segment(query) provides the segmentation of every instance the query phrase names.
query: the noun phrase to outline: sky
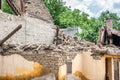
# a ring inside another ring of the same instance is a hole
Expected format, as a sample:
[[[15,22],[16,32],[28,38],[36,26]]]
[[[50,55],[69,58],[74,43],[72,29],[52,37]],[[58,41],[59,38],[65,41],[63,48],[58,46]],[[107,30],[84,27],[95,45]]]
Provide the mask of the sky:
[[[64,5],[69,6],[71,6],[72,11],[74,9],[79,9],[79,10],[88,14],[89,14],[90,17],[98,17],[99,16],[101,12],[108,10],[111,12],[116,13],[117,13],[118,16],[120,16],[120,0],[62,0],[67,3]]]

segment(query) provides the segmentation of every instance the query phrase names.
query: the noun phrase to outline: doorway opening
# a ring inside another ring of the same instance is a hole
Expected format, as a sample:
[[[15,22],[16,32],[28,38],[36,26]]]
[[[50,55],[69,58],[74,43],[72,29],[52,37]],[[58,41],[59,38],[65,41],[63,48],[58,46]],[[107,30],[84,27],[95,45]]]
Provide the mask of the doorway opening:
[[[105,75],[105,80],[112,80],[112,59],[110,58],[106,58],[105,61],[105,70],[106,68]]]

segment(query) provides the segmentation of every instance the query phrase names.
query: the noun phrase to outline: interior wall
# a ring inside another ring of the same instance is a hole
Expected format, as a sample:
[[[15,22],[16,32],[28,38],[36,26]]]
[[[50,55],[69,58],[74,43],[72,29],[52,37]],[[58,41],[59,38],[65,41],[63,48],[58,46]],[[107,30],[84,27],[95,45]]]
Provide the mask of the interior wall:
[[[82,54],[78,54],[73,61],[73,67],[72,65],[73,69],[73,71],[72,69],[73,73],[74,73],[78,71],[82,73],[84,76],[90,80],[104,80],[105,78],[105,58],[103,57],[102,56],[101,60],[94,60],[91,55],[93,53],[89,52],[83,52]]]

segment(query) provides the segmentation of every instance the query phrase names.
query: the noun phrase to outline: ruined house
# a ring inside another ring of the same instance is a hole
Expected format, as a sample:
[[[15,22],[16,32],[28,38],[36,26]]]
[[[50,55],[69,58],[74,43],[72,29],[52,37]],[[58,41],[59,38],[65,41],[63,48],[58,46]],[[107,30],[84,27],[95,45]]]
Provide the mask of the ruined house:
[[[47,80],[48,77],[51,80],[65,80],[69,79],[80,80],[119,80],[119,76],[120,72],[119,67],[120,63],[119,62],[120,55],[119,45],[115,45],[118,44],[120,39],[115,37],[119,37],[119,32],[115,30],[110,27],[110,31],[110,35],[114,36],[112,37],[108,37],[109,29],[105,29],[109,27],[113,23],[109,20],[105,27],[101,27],[100,32],[98,43],[98,46],[93,43],[68,36],[65,33],[61,32],[56,32],[56,30],[52,22],[51,16],[45,7],[42,0],[7,0],[7,1],[11,7],[15,12],[17,16],[12,15],[5,13],[1,11],[0,14],[0,35],[1,33],[0,39],[3,40],[3,38],[16,28],[17,26],[21,24],[22,28],[18,31],[5,42],[0,47],[0,80],[25,80],[23,79],[32,80]],[[49,73],[53,73],[54,74],[49,74]],[[56,33],[58,34],[56,37]]]
[[[0,12],[0,23],[1,27],[0,34],[1,35],[0,38],[1,40],[8,34],[13,30],[19,25],[20,25],[21,23],[22,27],[19,31],[19,32],[13,35],[7,42],[10,43],[8,42],[12,43],[16,42],[24,44],[51,44],[53,42],[53,38],[54,38],[56,32],[55,27],[52,21],[53,21],[51,16],[44,4],[45,3],[41,0],[6,0],[15,13],[16,15],[17,16],[13,15],[12,15],[5,13],[1,11]],[[47,31],[47,35],[46,33]]]
[[[81,49],[78,55],[77,53],[74,59],[72,59],[71,73],[80,77],[81,77],[82,80],[119,80],[120,78],[120,69],[119,71],[120,65],[120,58],[119,39],[119,34],[120,32],[112,28],[112,20],[113,19],[110,18],[106,19],[106,24],[105,26],[100,28],[99,33],[99,37],[97,45],[93,45],[84,41],[84,45],[79,44],[79,48]],[[71,67],[69,65],[71,64],[67,63],[66,64],[60,67],[59,70],[59,78],[62,79],[63,79],[64,75],[69,74],[69,71],[67,70],[71,70],[67,67]]]

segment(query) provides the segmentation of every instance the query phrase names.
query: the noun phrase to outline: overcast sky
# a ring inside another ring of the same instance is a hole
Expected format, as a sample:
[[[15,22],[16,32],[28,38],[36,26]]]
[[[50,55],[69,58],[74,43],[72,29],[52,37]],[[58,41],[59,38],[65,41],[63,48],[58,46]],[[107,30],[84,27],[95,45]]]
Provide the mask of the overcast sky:
[[[94,17],[98,17],[102,11],[104,11],[108,10],[115,13],[118,13],[116,14],[120,16],[120,0],[62,0],[65,1],[67,6],[71,6],[71,9],[75,9],[75,8],[80,10],[81,11],[88,13],[90,16]]]

